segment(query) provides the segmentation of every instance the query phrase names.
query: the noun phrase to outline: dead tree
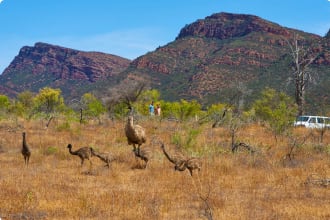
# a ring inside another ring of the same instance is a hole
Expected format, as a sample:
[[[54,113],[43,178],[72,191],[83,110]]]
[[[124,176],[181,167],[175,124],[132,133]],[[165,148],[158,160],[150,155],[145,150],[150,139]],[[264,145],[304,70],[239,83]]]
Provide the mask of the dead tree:
[[[139,80],[125,79],[118,85],[108,90],[104,96],[104,94],[100,95],[103,96],[102,101],[106,104],[107,108],[110,113],[113,111],[113,107],[117,104],[119,103],[123,103],[127,105],[127,106],[131,113],[133,110],[133,103],[136,102],[142,93],[147,87],[147,83],[143,80]]]
[[[307,83],[313,81],[313,76],[309,70],[309,67],[317,57],[312,51],[312,47],[306,48],[301,44],[305,41],[300,39],[298,34],[295,34],[291,43],[288,39],[287,42],[290,49],[290,54],[292,58],[293,77],[295,85],[295,100],[298,107],[298,115],[304,115],[305,105],[305,96]]]

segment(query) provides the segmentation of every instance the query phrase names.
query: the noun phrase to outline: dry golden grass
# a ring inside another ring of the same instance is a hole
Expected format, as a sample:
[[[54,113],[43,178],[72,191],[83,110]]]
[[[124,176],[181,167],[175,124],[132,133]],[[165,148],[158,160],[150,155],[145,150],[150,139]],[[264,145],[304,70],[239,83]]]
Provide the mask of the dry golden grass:
[[[239,131],[238,139],[253,146],[257,151],[254,155],[242,149],[233,154],[230,148],[230,135],[224,128],[212,129],[210,125],[203,125],[194,145],[187,154],[194,154],[202,158],[203,164],[202,171],[190,178],[189,171],[179,172],[174,171],[174,166],[165,159],[158,145],[150,139],[156,138],[162,140],[170,147],[175,147],[171,143],[171,137],[176,133],[184,136],[188,127],[172,122],[142,121],[138,123],[145,127],[149,136],[148,145],[154,148],[154,155],[147,169],[134,169],[139,161],[135,161],[131,146],[127,144],[124,134],[124,122],[106,122],[102,125],[92,124],[87,125],[71,124],[70,128],[64,128],[60,122],[56,122],[46,130],[41,122],[33,121],[20,121],[18,127],[16,123],[1,121],[0,131],[0,218],[7,219],[207,219],[207,211],[211,211],[213,219],[330,219],[330,186],[309,181],[313,176],[327,181],[330,177],[330,130],[325,133],[323,144],[319,144],[317,131],[310,136],[303,146],[294,150],[294,157],[290,160],[286,155],[290,148],[285,138],[280,138],[276,144],[271,133],[258,125],[252,125]],[[100,151],[112,152],[117,158],[109,169],[96,157],[92,158],[93,166],[89,165],[88,160],[81,168],[79,157],[70,155],[66,147],[68,143],[72,144],[74,150],[84,146],[90,146]],[[20,152],[22,139],[22,131],[26,131],[27,142],[30,146],[32,153],[29,166],[25,168],[23,158]],[[296,136],[305,136],[309,131],[305,129],[295,129]],[[198,127],[192,123],[191,127]]]

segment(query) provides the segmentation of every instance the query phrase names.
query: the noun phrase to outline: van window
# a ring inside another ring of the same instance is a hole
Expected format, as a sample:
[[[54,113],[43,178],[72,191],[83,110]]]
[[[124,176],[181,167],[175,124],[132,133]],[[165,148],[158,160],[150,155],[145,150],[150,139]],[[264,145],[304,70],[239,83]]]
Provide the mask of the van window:
[[[308,121],[309,117],[305,116],[299,116],[297,119],[297,121],[306,122]]]
[[[310,119],[309,123],[316,123],[316,117],[315,119],[314,117]]]
[[[324,118],[317,118],[317,123],[322,123],[323,125],[324,122]]]
[[[325,119],[325,124],[330,125],[330,118],[325,118],[324,121]]]

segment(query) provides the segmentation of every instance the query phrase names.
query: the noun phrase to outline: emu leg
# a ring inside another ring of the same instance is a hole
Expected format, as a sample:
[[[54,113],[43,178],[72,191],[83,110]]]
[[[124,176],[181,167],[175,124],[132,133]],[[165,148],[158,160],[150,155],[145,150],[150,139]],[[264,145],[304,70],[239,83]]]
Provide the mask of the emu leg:
[[[191,176],[193,176],[193,173],[192,169],[188,169],[190,173]]]
[[[145,161],[145,164],[144,169],[146,169],[148,163],[148,159],[143,160]]]

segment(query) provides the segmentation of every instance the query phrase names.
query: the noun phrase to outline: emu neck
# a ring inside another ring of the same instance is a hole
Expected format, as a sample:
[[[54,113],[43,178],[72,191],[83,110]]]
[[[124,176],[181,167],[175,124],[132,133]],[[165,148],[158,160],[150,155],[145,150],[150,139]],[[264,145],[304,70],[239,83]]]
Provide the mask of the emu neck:
[[[69,153],[73,155],[77,155],[77,152],[73,152],[71,147],[70,149],[69,147]]]
[[[132,130],[134,127],[133,119],[129,119],[127,123],[128,127],[130,127]]]
[[[162,146],[162,148],[163,152],[166,157],[171,163],[175,164],[175,160],[174,162],[173,158],[171,158],[169,154],[166,152],[165,147],[166,146]]]
[[[27,147],[25,135],[23,135],[23,148],[27,149]]]

